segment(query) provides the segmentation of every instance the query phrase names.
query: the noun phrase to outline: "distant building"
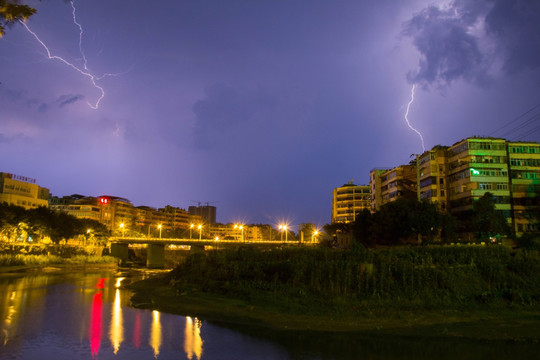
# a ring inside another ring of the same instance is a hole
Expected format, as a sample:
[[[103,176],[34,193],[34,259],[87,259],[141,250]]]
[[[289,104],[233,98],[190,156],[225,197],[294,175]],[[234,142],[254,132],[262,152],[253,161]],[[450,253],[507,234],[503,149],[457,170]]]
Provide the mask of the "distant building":
[[[200,216],[202,220],[205,224],[212,225],[216,224],[216,206],[205,205],[203,206],[189,206],[188,211],[189,214],[194,215]]]
[[[356,214],[357,213],[365,209],[370,209],[370,187],[367,185],[355,185],[351,180],[348,183],[333,190],[332,209],[332,214],[331,223],[345,223],[354,222]]]
[[[427,200],[432,203],[437,204],[441,210],[446,210],[448,205],[447,196],[448,196],[447,185],[448,181],[447,176],[447,151],[448,147],[438,146],[425,152],[418,157],[418,173],[420,177],[420,196],[421,200]]]
[[[50,194],[49,189],[37,185],[35,179],[30,178],[13,174],[0,172],[0,203],[6,203],[12,205],[20,206],[26,209],[30,209],[42,206],[47,207]]]
[[[416,175],[417,171],[415,165],[401,165],[394,168],[385,170],[386,169],[371,170],[370,175],[371,201],[370,207],[372,212],[378,211],[382,205],[396,200],[399,198],[417,198],[417,184]]]
[[[98,205],[98,198],[75,194],[70,196],[65,196],[61,198],[54,196],[49,199],[49,208],[57,211],[61,211],[81,219],[89,219],[97,221],[100,221],[101,217],[101,209]]]

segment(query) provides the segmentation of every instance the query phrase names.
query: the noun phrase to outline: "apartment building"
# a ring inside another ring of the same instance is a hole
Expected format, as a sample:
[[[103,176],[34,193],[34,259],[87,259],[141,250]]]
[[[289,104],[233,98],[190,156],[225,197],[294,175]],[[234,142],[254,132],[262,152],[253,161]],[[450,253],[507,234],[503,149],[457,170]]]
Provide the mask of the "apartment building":
[[[519,235],[525,232],[531,232],[540,231],[540,225],[538,222],[538,218],[540,210],[540,144],[532,142],[509,142],[507,147],[509,168],[510,188],[512,211],[512,219],[515,232]]]
[[[511,220],[511,208],[506,143],[505,139],[468,138],[456,143],[449,148],[447,152],[448,172],[447,176],[448,186],[448,199],[449,211],[459,219],[465,219],[469,217],[473,208],[473,202],[482,197],[485,193],[489,192],[493,194],[496,202],[495,206],[496,210],[501,211],[510,224]]]
[[[370,208],[372,212],[378,211],[382,205],[394,201],[399,198],[417,198],[417,170],[415,165],[401,165],[391,169],[378,169],[370,171],[370,177],[371,201]]]
[[[348,183],[333,190],[332,211],[331,223],[345,223],[354,222],[356,214],[357,213],[365,209],[370,209],[370,203],[371,199],[370,194],[370,185],[355,185],[351,180]]]
[[[438,205],[440,210],[446,210],[448,205],[447,200],[447,158],[446,156],[448,147],[438,146],[425,152],[418,157],[418,174],[420,179],[419,183],[420,191],[420,199],[425,200]]]
[[[36,180],[28,177],[8,173],[0,172],[0,203],[6,203],[12,205],[20,206],[26,209],[32,209],[42,206],[47,207],[50,194],[49,189],[40,186],[36,184]]]
[[[443,210],[448,211],[459,219],[464,220],[469,219],[473,209],[473,204],[487,192],[495,196],[495,208],[502,213],[517,234],[540,230],[538,219],[540,208],[540,144],[536,142],[512,142],[499,138],[491,138],[469,137],[449,146],[437,146],[421,154],[417,160],[417,168],[413,164],[399,166],[393,169],[375,169],[370,172],[371,202],[372,212],[379,210],[381,205],[400,197],[413,197],[415,190],[420,190],[420,199],[424,199],[436,204]],[[419,184],[415,186],[416,174],[418,174]]]
[[[100,221],[101,215],[101,209],[98,204],[98,198],[74,194],[75,195],[65,196],[61,198],[54,196],[49,199],[49,208],[58,211],[63,211],[70,215],[83,219],[89,219],[97,221]]]

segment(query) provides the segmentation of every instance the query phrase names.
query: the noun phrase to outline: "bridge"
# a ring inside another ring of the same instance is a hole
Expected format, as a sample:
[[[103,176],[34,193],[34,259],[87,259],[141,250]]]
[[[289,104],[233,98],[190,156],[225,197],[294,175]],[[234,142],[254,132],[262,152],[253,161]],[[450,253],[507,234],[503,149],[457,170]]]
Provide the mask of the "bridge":
[[[156,268],[164,267],[164,254],[166,245],[190,246],[190,251],[203,251],[207,248],[219,249],[243,247],[245,246],[268,247],[274,247],[296,245],[312,245],[315,243],[296,241],[264,240],[256,241],[226,240],[171,238],[148,238],[126,237],[111,237],[109,240],[111,244],[111,255],[123,261],[128,260],[128,255],[129,245],[136,244],[147,245],[147,267]]]

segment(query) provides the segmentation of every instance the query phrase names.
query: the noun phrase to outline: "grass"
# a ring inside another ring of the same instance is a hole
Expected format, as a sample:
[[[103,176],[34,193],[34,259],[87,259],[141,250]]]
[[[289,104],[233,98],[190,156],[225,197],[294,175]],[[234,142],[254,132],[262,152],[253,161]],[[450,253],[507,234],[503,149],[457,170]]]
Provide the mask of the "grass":
[[[379,331],[403,333],[442,334],[480,338],[540,339],[540,280],[540,260],[535,252],[515,252],[503,247],[482,247],[472,248],[439,246],[377,250],[358,249],[351,251],[320,249],[284,249],[268,251],[250,249],[208,252],[189,256],[184,263],[163,277],[135,285],[133,301],[137,306],[220,321],[260,325],[283,329],[295,329],[329,331]],[[483,328],[491,331],[475,331]]]
[[[18,254],[14,255],[0,254],[0,267],[25,266],[43,266],[67,264],[72,265],[97,264],[115,264],[118,262],[115,258],[108,256],[95,256],[79,255],[69,258],[65,258],[54,255],[28,255]]]

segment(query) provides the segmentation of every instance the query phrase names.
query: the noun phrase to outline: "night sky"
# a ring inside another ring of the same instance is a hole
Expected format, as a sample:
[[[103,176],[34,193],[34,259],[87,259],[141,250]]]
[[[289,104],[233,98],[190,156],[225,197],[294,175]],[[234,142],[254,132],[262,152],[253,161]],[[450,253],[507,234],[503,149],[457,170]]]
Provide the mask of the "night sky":
[[[162,207],[168,204],[184,208],[206,202],[217,207],[218,222],[275,223],[286,220],[293,224],[311,222],[321,225],[330,222],[332,189],[352,180],[358,184],[369,184],[369,170],[409,163],[412,154],[423,152],[420,136],[408,127],[404,118],[413,84],[418,84],[409,115],[410,124],[423,135],[426,150],[438,144],[449,145],[469,136],[500,136],[512,140],[540,141],[538,107],[523,117],[517,118],[540,103],[540,0],[378,1],[257,0],[203,1],[75,0],[76,22],[69,1],[25,1],[39,10],[26,24],[50,50],[50,56],[60,56],[93,78],[105,95],[93,110],[102,93],[87,76],[55,58],[50,59],[45,49],[25,27],[15,23],[0,40],[0,171],[31,177],[57,196],[79,194],[96,196],[106,194],[128,198],[136,206]],[[528,126],[513,129],[528,118]]]

